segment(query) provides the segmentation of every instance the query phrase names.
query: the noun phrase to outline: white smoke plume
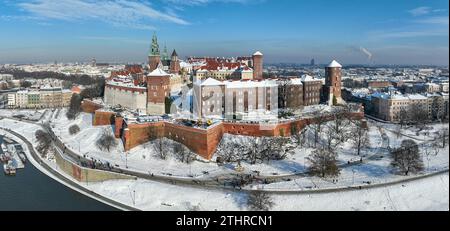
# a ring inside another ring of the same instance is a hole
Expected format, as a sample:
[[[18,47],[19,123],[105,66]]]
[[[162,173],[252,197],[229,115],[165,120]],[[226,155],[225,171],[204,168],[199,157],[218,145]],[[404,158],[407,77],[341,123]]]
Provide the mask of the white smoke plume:
[[[360,46],[360,51],[367,55],[369,61],[372,61],[373,54],[366,49],[367,48],[361,47]]]

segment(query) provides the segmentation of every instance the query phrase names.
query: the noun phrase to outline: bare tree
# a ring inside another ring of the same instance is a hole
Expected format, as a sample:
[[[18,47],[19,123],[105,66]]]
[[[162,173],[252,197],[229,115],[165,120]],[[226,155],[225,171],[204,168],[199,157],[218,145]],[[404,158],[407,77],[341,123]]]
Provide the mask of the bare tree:
[[[323,125],[327,122],[327,118],[321,114],[315,113],[315,115],[312,122],[309,126],[313,132],[314,134],[314,147],[317,147],[317,143],[319,142],[319,136],[322,131]]]
[[[444,108],[440,110],[437,116],[438,116],[438,120],[443,123],[448,123],[449,121],[449,112],[448,108],[446,109]]]
[[[422,147],[422,152],[426,158],[427,160],[427,167],[428,171],[430,167],[430,162],[433,157],[437,156],[437,155],[439,152],[439,147],[440,149],[438,142],[433,142],[430,144],[424,144]]]
[[[401,173],[408,175],[410,172],[415,173],[422,171],[424,167],[417,143],[414,140],[408,139],[403,140],[400,147],[392,150],[391,152],[392,156],[392,160],[391,165],[397,169]]]
[[[305,143],[306,133],[306,129],[301,129],[303,130],[298,131],[296,126],[292,126],[291,129],[291,137],[296,144],[300,147],[303,147]]]
[[[47,132],[43,130],[40,129],[35,132],[35,136],[38,143],[36,149],[41,155],[41,157],[45,157],[50,149],[51,148],[52,140],[51,135]]]
[[[174,153],[181,162],[186,163],[190,163],[195,160],[196,156],[194,153],[193,153],[187,148],[182,144],[177,142],[173,141],[173,151]]]
[[[408,113],[408,109],[407,111],[403,106],[397,114],[398,120],[401,128],[403,128],[403,127],[407,122],[409,117]]]
[[[334,125],[331,125],[331,124],[327,126],[322,131],[321,136],[323,140],[324,144],[322,145],[325,147],[329,150],[334,150],[341,142],[341,138],[339,137],[343,134],[336,133],[336,130],[334,129]]]
[[[335,134],[339,137],[340,141],[343,141],[347,139],[347,131],[350,125],[350,121],[348,117],[350,108],[345,106],[341,106],[336,109],[336,110],[333,115],[334,118],[331,123],[333,126],[331,127]]]
[[[331,176],[331,177],[339,175],[340,171],[339,167],[337,165],[337,155],[334,151],[323,148],[321,148],[314,150],[307,158],[307,159],[310,163],[309,170],[310,174],[315,176],[324,177]]]
[[[245,157],[245,160],[250,162],[250,164],[254,164],[258,162],[274,160],[281,160],[285,158],[290,148],[285,147],[289,140],[289,138],[281,137],[257,137],[248,141],[246,146],[247,150]]]
[[[409,118],[410,121],[417,126],[422,127],[428,122],[429,119],[428,110],[426,106],[416,103],[409,106],[408,112]]]
[[[170,146],[166,139],[164,138],[160,138],[162,139],[157,139],[153,146],[154,149],[158,157],[159,157],[164,160],[167,159],[169,153],[168,148]]]
[[[222,158],[224,162],[234,162],[239,161],[244,159],[244,156],[246,152],[246,150],[245,146],[235,140],[229,139],[227,137],[223,137],[217,149],[217,155]]]
[[[352,127],[351,131],[350,135],[351,134],[350,138],[353,144],[357,151],[357,155],[360,155],[361,151],[361,149],[365,148],[370,144],[370,140],[368,134],[368,128],[364,126],[363,122],[359,120],[353,121],[354,125]]]
[[[100,137],[96,142],[97,147],[101,150],[106,150],[109,152],[111,149],[112,148],[116,147],[118,143],[117,142],[114,136],[110,133],[109,133],[107,129],[104,129]]]
[[[265,137],[266,141],[267,139],[265,152],[261,153],[263,154],[263,159],[266,159],[267,161],[274,160],[280,160],[285,159],[287,155],[293,148],[294,147],[287,147],[288,142],[289,144],[289,139],[284,137]]]
[[[77,125],[73,125],[69,127],[69,131],[70,135],[72,135],[76,134],[80,131],[80,127]]]
[[[297,141],[298,139],[298,144],[302,149],[305,146],[306,142],[306,136],[307,132],[306,129],[304,129],[299,133],[298,134]]]
[[[265,141],[264,139],[259,137],[257,137],[249,139],[248,144],[248,149],[245,155],[245,159],[250,162],[251,165],[256,164],[257,160],[261,160],[261,154],[264,150],[263,143]]]
[[[448,145],[449,137],[449,128],[447,127],[444,128],[443,127],[439,133],[441,137],[440,138],[442,142],[442,148],[444,148]]]
[[[267,211],[271,209],[273,207],[274,203],[268,193],[260,191],[253,191],[248,195],[248,199],[247,203],[249,208],[254,211]]]

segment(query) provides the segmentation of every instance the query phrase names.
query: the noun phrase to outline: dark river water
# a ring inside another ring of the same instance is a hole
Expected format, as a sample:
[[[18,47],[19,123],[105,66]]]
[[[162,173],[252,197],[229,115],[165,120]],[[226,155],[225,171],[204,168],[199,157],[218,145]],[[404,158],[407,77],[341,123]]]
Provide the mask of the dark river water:
[[[6,176],[3,172],[3,164],[0,165],[1,169],[0,176],[0,211],[5,210],[46,211],[108,211],[116,209],[77,192],[63,185],[44,174],[34,167],[31,163],[27,162],[24,169],[18,169],[16,176]],[[2,138],[0,135],[0,142],[2,142]]]

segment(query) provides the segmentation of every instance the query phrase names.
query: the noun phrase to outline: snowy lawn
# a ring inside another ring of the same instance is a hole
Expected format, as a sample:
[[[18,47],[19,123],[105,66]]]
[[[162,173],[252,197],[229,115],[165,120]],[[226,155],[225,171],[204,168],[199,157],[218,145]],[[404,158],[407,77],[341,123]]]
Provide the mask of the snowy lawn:
[[[67,120],[63,109],[58,118],[53,118],[54,130],[56,135],[60,136],[65,143],[76,152],[80,149],[82,154],[104,162],[108,162],[114,165],[118,165],[123,168],[127,166],[131,170],[159,175],[170,175],[174,177],[193,177],[198,178],[228,175],[237,171],[233,170],[237,164],[232,163],[219,166],[214,162],[216,155],[211,162],[200,159],[189,164],[183,163],[177,160],[171,154],[165,161],[158,157],[154,148],[153,142],[149,142],[132,149],[128,154],[124,153],[122,144],[119,138],[117,147],[108,152],[99,150],[95,143],[104,129],[113,132],[111,126],[92,127],[92,114],[82,113],[75,121]],[[322,180],[311,177],[276,183],[263,186],[270,188],[278,188],[297,189],[339,187],[346,185],[382,182],[397,179],[397,175],[391,173],[389,153],[383,145],[382,130],[370,122],[368,134],[370,142],[368,148],[362,151],[361,156],[356,156],[356,151],[350,140],[346,140],[337,147],[338,159],[339,164],[345,164],[349,162],[358,162],[362,156],[365,162],[360,165],[349,167],[342,170],[337,182],[333,182],[329,179]],[[297,147],[284,159],[260,163],[252,165],[246,162],[241,163],[245,173],[251,173],[258,170],[262,176],[288,176],[305,171],[308,165],[306,158],[312,152],[314,148],[302,147]],[[431,172],[448,168],[448,148],[440,150],[438,155],[431,157],[429,167],[425,172]],[[225,134],[224,139],[237,140],[244,143],[253,137],[237,136]],[[72,124],[77,124],[81,130],[78,134],[71,136],[67,130]],[[399,145],[404,138],[397,139],[395,134],[386,131],[390,141]],[[428,166],[428,160],[424,159],[425,166]],[[368,160],[366,159],[373,156],[378,157]]]
[[[449,180],[448,173],[402,184],[379,188],[320,194],[270,194],[274,204],[272,210],[301,210],[305,211],[324,210],[409,210],[436,210],[449,211]],[[91,183],[86,186],[95,192],[143,210],[206,210],[210,211],[217,210],[247,210],[247,192],[229,192],[185,187],[143,180],[116,180],[99,183]]]

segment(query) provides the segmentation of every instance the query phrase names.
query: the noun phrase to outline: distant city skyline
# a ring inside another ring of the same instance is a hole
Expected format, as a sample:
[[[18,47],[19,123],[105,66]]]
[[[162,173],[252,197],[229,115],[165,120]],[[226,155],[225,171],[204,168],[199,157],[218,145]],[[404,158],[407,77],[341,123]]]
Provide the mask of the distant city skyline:
[[[263,51],[265,63],[309,63],[313,58],[316,64],[324,64],[335,58],[343,64],[449,65],[449,8],[447,0],[357,1],[353,0],[333,1],[320,0],[316,1],[232,0],[172,0],[138,1],[116,0],[112,1],[98,0],[45,0],[23,1],[0,0],[0,63],[88,62],[95,57],[98,62],[120,62],[141,63],[146,62],[153,33],[157,34],[161,50],[166,45],[170,53],[175,48],[182,59],[187,56],[249,56],[258,50]]]

